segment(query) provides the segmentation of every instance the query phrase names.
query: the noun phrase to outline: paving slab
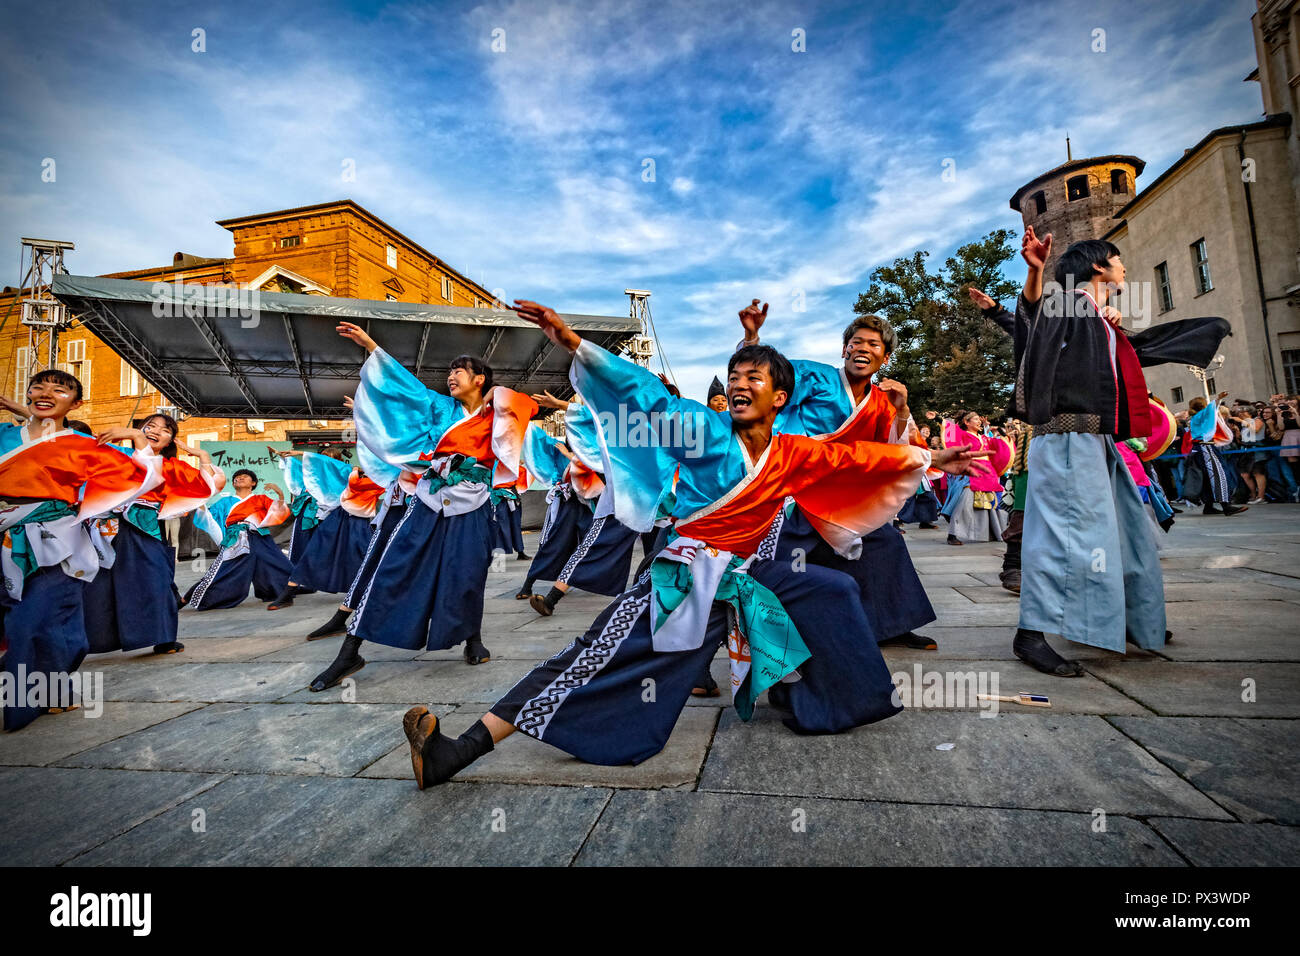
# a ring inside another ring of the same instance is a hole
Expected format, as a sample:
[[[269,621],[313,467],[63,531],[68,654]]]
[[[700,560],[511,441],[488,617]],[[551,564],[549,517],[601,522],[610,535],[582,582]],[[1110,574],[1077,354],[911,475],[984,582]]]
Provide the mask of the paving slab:
[[[0,765],[43,766],[171,719],[204,706],[198,703],[107,702],[102,704],[102,712],[96,717],[85,716],[93,711],[86,708],[62,714],[44,715],[18,732],[0,734]]]
[[[274,649],[258,658],[257,662],[315,662],[322,669],[336,658],[345,636],[341,634],[309,642],[300,637],[291,644]],[[422,651],[395,648],[369,642],[364,642],[361,653],[367,661],[405,661],[415,659]]]
[[[1013,604],[1018,607],[1019,599],[1018,595],[1003,588],[999,586],[971,586],[954,588],[956,591],[971,601],[978,604]]]
[[[0,768],[0,844],[6,866],[54,866],[106,841],[157,814],[220,783],[225,778],[219,775],[186,773],[147,773],[123,770],[93,770],[53,768]]]
[[[274,701],[305,687],[321,668],[310,663],[182,662],[172,666],[116,667],[106,673],[104,684],[105,698],[109,700],[154,701],[206,701],[211,702]]]
[[[407,707],[388,705],[342,704],[327,706],[296,704],[215,704],[63,760],[66,766],[124,768],[129,769],[351,776],[387,753],[402,738],[401,718]]]
[[[518,732],[499,744],[494,751],[455,777],[457,781],[491,783],[527,783],[570,786],[600,786],[618,788],[643,788],[692,787],[696,781],[713,735],[718,713],[716,709],[687,708],[680,717],[663,752],[638,765],[610,767],[586,764],[551,746]],[[384,758],[362,771],[361,776],[413,780],[409,746],[404,742]],[[482,715],[465,709],[441,719],[443,733],[458,737]]]
[[[1088,671],[1162,716],[1187,715],[1259,717],[1300,717],[1300,664],[1286,663],[1260,664],[1256,662],[1208,663],[1154,660],[1126,662],[1088,661],[1085,666]]]
[[[486,620],[483,628],[484,641],[491,653],[493,661],[512,660],[525,660],[535,662],[550,658],[567,646],[575,635],[554,633],[531,633],[517,629],[500,632],[490,630]],[[416,660],[462,661],[463,657],[462,645],[453,648],[422,652],[417,655]]]
[[[562,866],[571,862],[609,798],[608,790],[593,788],[517,787],[450,783],[421,793],[412,781],[279,777],[241,774],[76,859],[76,865],[138,866],[143,865],[351,866],[492,866],[515,865]],[[195,810],[201,810],[205,832],[194,833]]]
[[[1300,724],[1290,720],[1253,720],[1222,718],[1113,717],[1111,723],[1242,821],[1252,823],[1270,820],[1291,825],[1300,824],[1300,767],[1295,759],[1300,738]]]
[[[1171,630],[1175,628],[1175,640],[1160,650],[1160,657],[1182,661],[1300,661],[1300,609],[1296,609],[1295,622],[1288,627],[1280,624],[1255,626],[1245,620],[1226,625],[1210,621],[1170,623]]]
[[[472,667],[461,660],[443,661],[380,662],[368,665],[355,675],[354,700],[362,703],[421,704],[438,703],[442,704],[495,703],[535,666],[533,661],[494,660]],[[341,701],[345,693],[342,685],[315,694],[304,687],[284,699],[288,702],[322,704]]]
[[[907,694],[901,699],[905,707],[948,710],[998,710],[1005,713],[1047,717],[1057,714],[1149,714],[1153,713],[1136,701],[1090,675],[1077,679],[1061,680],[1048,677],[1017,660],[945,660],[942,648],[936,652],[891,647],[885,648],[884,658],[896,685]],[[1050,708],[1031,707],[1008,702],[991,702],[975,700],[972,687],[985,694],[1011,696],[1023,693],[1049,696]]]
[[[973,714],[935,711],[908,711],[884,721],[835,736],[799,736],[782,725],[780,712],[762,707],[749,724],[742,724],[732,711],[724,711],[699,784],[701,790],[1087,812],[1100,808],[1111,814],[1137,816],[1157,814],[1226,819],[1226,812],[1098,716],[1056,715],[1049,718],[1005,713],[989,718]],[[953,749],[939,751],[937,746],[950,743]]]
[[[1268,823],[1252,824],[1169,818],[1152,818],[1146,822],[1174,845],[1181,854],[1197,866],[1210,867],[1282,866],[1294,867],[1300,857],[1300,827],[1287,827]]]
[[[576,861],[578,865],[669,866],[1177,866],[1185,864],[1160,838],[1140,821],[1108,815],[1105,832],[1095,832],[1092,814],[976,808],[675,791],[617,791]]]

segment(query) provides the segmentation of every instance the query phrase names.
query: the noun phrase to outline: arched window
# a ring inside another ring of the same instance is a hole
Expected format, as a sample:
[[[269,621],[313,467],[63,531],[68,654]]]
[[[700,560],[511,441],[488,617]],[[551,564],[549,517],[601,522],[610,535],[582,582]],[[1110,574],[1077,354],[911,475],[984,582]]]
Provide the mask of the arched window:
[[[1128,192],[1128,180],[1126,172],[1122,169],[1111,169],[1111,185],[1112,193],[1119,194],[1123,194]]]
[[[1087,174],[1082,174],[1072,177],[1067,180],[1067,201],[1073,201],[1088,197],[1090,194]]]
[[[1036,215],[1042,215],[1046,209],[1046,205],[1045,192],[1041,190],[1033,194],[1032,198],[1034,203],[1035,211]]]

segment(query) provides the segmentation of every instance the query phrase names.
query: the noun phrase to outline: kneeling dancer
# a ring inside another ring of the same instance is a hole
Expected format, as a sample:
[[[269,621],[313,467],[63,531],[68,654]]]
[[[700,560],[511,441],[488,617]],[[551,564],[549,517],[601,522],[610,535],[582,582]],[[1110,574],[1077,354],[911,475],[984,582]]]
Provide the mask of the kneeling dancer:
[[[617,485],[616,516],[635,531],[648,530],[677,468],[676,525],[667,546],[633,588],[616,598],[581,638],[527,675],[462,737],[447,739],[426,707],[411,708],[403,719],[418,787],[444,782],[518,728],[591,764],[638,764],[662,750],[700,671],[725,640],[730,646],[734,705],[747,720],[760,693],[800,670],[782,698],[789,727],[802,733],[834,733],[886,718],[902,710],[850,576],[815,565],[797,573],[786,563],[758,558],[785,498],[792,495],[822,532],[843,547],[891,518],[932,460],[921,448],[856,440],[848,428],[825,440],[772,432],[777,412],[794,390],[794,373],[787,359],[766,345],[743,349],[729,361],[729,418],[670,394],[654,375],[581,339],[551,310],[531,302],[518,302],[517,311],[575,356],[570,375],[576,390],[597,414],[625,403],[653,420],[660,415],[691,416],[703,439],[688,449],[644,441],[645,435],[629,435],[625,444],[604,435],[608,475]],[[935,453],[934,464],[961,472],[975,456],[965,450]],[[652,686],[655,704],[648,707],[643,696]]]

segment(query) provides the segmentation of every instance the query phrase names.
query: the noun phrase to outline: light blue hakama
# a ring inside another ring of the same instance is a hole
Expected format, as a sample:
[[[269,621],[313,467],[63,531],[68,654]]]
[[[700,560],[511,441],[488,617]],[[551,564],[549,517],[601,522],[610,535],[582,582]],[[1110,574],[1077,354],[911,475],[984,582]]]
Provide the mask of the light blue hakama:
[[[1027,499],[1024,520],[1019,627],[1063,636],[1072,641],[1123,653],[1127,634],[1140,648],[1153,649],[1164,647],[1166,626],[1164,595],[1154,529],[1133,478],[1110,436],[1067,433],[1035,436],[1029,446]]]

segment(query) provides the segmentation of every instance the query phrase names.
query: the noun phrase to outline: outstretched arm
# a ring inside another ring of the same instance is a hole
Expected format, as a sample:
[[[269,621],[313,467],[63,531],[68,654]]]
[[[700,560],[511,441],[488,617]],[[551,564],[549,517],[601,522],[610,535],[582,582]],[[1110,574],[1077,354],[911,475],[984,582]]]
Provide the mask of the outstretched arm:
[[[758,298],[754,298],[749,306],[739,312],[739,318],[745,334],[741,344],[745,346],[756,345],[760,343],[759,331],[765,322],[769,307],[767,303],[763,303],[760,307]]]
[[[515,311],[522,318],[538,327],[553,343],[565,349],[571,354],[577,351],[582,342],[582,338],[566,324],[555,311],[530,300],[515,300]]]

